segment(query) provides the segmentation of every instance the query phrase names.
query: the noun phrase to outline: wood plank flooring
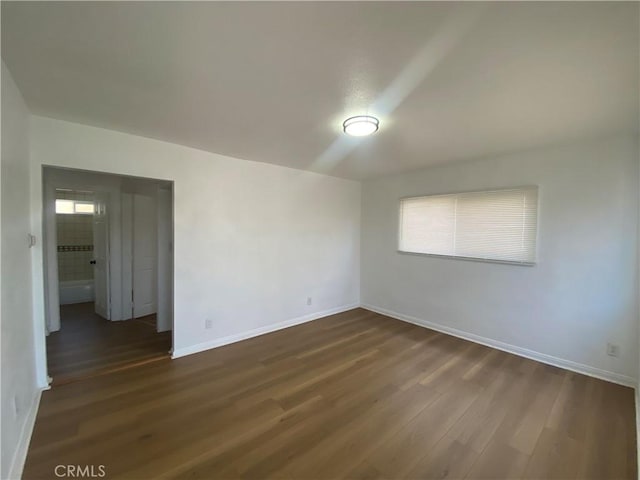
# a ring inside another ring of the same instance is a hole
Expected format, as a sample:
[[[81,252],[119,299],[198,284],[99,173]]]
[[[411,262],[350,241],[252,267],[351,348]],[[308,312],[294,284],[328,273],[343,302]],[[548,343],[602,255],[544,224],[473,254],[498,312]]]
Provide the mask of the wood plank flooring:
[[[63,384],[148,362],[168,358],[172,343],[171,332],[156,333],[155,314],[138,319],[119,322],[108,321],[95,314],[93,302],[61,306],[61,330],[47,335],[47,350],[48,372],[53,379],[54,387]]]
[[[362,309],[355,310],[177,360],[167,360],[84,380],[44,392],[24,472],[25,479],[54,478],[55,465],[104,465],[106,478],[153,479],[159,478],[242,479],[372,479],[551,478],[636,479],[636,447],[633,389],[569,372],[385,317]]]

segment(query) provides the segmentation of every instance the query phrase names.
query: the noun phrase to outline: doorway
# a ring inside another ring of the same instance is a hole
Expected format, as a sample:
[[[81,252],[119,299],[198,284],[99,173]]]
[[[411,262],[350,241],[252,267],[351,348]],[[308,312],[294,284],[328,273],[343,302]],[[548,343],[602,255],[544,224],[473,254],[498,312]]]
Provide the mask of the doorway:
[[[173,188],[172,182],[55,168],[45,168],[43,173],[44,183],[46,296],[47,364],[53,386],[169,358],[172,346],[173,312]]]

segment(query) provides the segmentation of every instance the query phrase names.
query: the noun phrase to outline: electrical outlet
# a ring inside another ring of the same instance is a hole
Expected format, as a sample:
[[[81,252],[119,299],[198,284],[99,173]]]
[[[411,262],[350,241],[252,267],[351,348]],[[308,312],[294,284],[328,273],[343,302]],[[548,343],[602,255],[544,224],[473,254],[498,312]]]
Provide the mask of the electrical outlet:
[[[213,325],[213,323],[212,319],[205,319],[205,329],[211,329]]]
[[[615,357],[619,357],[620,352],[620,348],[619,345],[614,344],[610,343],[607,343],[607,354],[610,356]]]
[[[312,305],[312,297],[307,297],[307,305]]]

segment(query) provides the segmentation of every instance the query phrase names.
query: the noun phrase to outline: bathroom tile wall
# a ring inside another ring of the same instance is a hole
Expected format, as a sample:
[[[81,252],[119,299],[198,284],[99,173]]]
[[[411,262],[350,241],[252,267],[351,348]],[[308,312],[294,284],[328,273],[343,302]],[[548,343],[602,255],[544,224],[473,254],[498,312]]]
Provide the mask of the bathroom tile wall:
[[[58,260],[59,281],[66,281],[85,280],[93,278],[93,268],[90,262],[93,258],[93,216],[84,214],[56,214],[57,230]],[[57,191],[56,198],[89,201],[93,201],[93,193],[87,192]]]

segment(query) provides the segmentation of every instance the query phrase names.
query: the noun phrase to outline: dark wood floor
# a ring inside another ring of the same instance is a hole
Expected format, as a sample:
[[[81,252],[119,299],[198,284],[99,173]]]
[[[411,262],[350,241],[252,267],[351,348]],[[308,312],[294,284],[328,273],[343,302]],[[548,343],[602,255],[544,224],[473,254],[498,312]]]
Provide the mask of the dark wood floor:
[[[634,395],[631,389],[542,364],[358,309],[181,359],[163,361],[92,378],[44,392],[26,464],[24,479],[52,478],[55,465],[104,465],[107,478],[297,479],[434,478],[549,478],[636,479]]]
[[[61,331],[51,333],[47,338],[47,351],[48,371],[53,380],[53,385],[56,386],[135,365],[168,357],[171,346],[171,332],[156,333],[155,314],[140,319],[118,322],[107,321],[95,314],[93,302],[61,306]]]

